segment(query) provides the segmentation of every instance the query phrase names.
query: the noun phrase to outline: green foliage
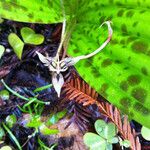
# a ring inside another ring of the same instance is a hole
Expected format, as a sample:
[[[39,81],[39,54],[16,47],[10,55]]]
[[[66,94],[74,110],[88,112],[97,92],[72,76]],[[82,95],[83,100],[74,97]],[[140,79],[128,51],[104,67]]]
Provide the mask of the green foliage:
[[[120,1],[115,0],[111,1],[110,0],[100,1],[94,0],[89,2],[88,6],[90,9],[86,13],[81,15],[80,19],[81,23],[77,24],[77,25],[72,35],[68,51],[68,54],[72,56],[77,56],[93,52],[93,50],[98,48],[107,37],[107,30],[98,28],[101,23],[106,20],[111,20],[113,23],[113,31],[114,31],[112,40],[110,43],[103,51],[92,58],[81,61],[75,66],[81,76],[105,98],[110,102],[116,106],[131,118],[146,126],[150,128],[150,92],[149,94],[150,87],[149,80],[150,69],[148,66],[150,65],[149,44],[149,37],[150,29],[147,20],[150,20],[150,12],[147,8],[150,4],[146,1],[132,1],[132,0],[127,1],[123,0],[119,2]],[[141,4],[138,6],[138,2]]]
[[[44,135],[58,134],[59,132],[59,130],[55,129],[50,129],[44,124],[42,124],[39,128],[40,132]]]
[[[24,46],[24,44],[20,38],[14,33],[10,33],[12,34],[9,34],[8,39],[9,43],[13,49],[15,53],[18,57],[20,59],[21,59]]]
[[[0,125],[0,142],[2,140],[5,135],[5,133],[2,127]]]
[[[50,84],[40,87],[39,87],[34,90],[35,94],[36,92],[40,92],[49,88],[52,87],[52,84]]]
[[[7,126],[3,123],[2,124],[4,128],[13,140],[16,145],[18,148],[18,150],[22,150],[21,146],[16,138]]]
[[[56,144],[55,144],[52,146],[50,148],[45,145],[43,141],[42,142],[40,138],[38,138],[38,142],[40,146],[41,150],[52,150],[58,145]]]
[[[76,67],[81,76],[105,98],[125,113],[129,115],[131,119],[133,119],[145,126],[150,128],[150,83],[149,85],[150,63],[149,36],[150,30],[149,26],[150,14],[149,8],[150,4],[148,0],[140,0],[136,1],[130,0],[126,1],[110,0],[101,1],[97,0],[89,1],[91,0],[80,0],[82,1],[74,0],[64,0],[64,6],[68,23],[71,22],[71,26],[73,26],[73,22],[77,22],[77,23],[71,38],[68,50],[68,54],[72,56],[77,56],[92,52],[93,50],[98,48],[107,36],[107,30],[101,30],[97,27],[104,21],[112,19],[114,32],[112,41],[107,48],[93,58],[82,61],[76,65]],[[22,0],[14,1],[10,0],[0,1],[1,17],[24,22],[30,22],[51,23],[62,22],[62,7],[58,0],[52,1],[43,0],[41,4],[41,0],[26,0],[28,1]]]
[[[9,92],[7,90],[4,90],[0,91],[0,98],[3,100],[8,100],[9,98]]]
[[[118,143],[118,139],[119,138],[115,137],[117,133],[115,125],[112,123],[108,123],[108,124],[106,123],[102,120],[97,120],[95,123],[95,128],[96,132],[100,135],[98,135],[94,133],[90,133],[90,132],[85,134],[84,137],[84,143],[89,147],[90,147],[91,150],[112,150],[112,144]]]
[[[40,34],[36,34],[32,29],[27,27],[23,27],[21,30],[21,34],[24,41],[24,42],[18,37],[15,33],[11,33],[9,34],[8,39],[9,43],[18,57],[20,59],[21,59],[23,51],[24,46],[25,44],[23,43],[25,42],[27,44],[39,45],[43,43],[44,39],[44,36]]]
[[[14,127],[13,126],[17,121],[17,119],[15,115],[8,115],[6,118],[6,125],[10,128]]]
[[[29,120],[29,121],[26,125],[26,127],[35,128],[35,131],[38,132],[38,128],[40,132],[44,135],[57,134],[59,131],[56,129],[50,129],[45,125],[46,124],[41,121],[41,117],[37,115],[33,114],[32,114],[30,119]]]
[[[0,15],[2,18],[6,18],[12,20],[24,22],[28,22],[45,23],[49,23],[62,22],[61,12],[55,10],[60,10],[59,0],[55,0],[55,4],[53,1],[41,0],[16,0],[18,1],[10,0],[6,0],[4,1],[0,1]]]
[[[35,102],[36,103],[42,104],[46,104],[46,105],[50,103],[48,102],[44,102],[39,100],[35,97],[33,97],[27,98],[21,95],[15,91],[14,91],[5,83],[3,79],[1,81],[7,90],[10,92],[14,95],[21,99],[26,100],[24,101],[28,101],[29,102],[25,104],[24,107],[29,106],[27,105],[31,105],[30,104]]]
[[[0,60],[5,50],[4,46],[2,45],[0,45]]]
[[[49,120],[47,121],[47,125],[51,125],[55,124],[62,118],[66,115],[67,111],[68,110],[63,110],[63,111],[53,114],[51,114]]]
[[[27,124],[26,126],[29,127],[33,128],[31,127],[36,128],[37,128],[42,125],[42,123],[40,119],[40,116],[32,115],[34,116],[30,116],[32,117],[28,120],[30,120]]]
[[[0,148],[0,150],[11,150],[13,149],[9,146],[2,146],[4,147]]]
[[[99,135],[105,139],[109,139],[108,140],[113,138],[116,134],[116,128],[114,124],[112,123],[107,123],[109,124],[106,123],[102,120],[97,120],[95,123],[95,127],[96,131]]]
[[[143,126],[142,125],[141,133],[144,139],[147,139],[145,140],[150,141],[150,129]]]
[[[105,139],[104,139],[98,135],[97,135],[93,133],[86,133],[84,136],[84,143],[89,147],[90,147],[91,150],[105,150],[106,148],[106,143]]]
[[[130,141],[126,140],[122,141],[119,142],[121,146],[125,146],[123,147],[128,148],[130,147]]]
[[[31,30],[33,29],[27,27],[23,27],[21,30],[21,34],[24,41],[24,42],[28,44],[39,45],[42,43],[43,43],[44,39],[44,36],[40,34],[37,34],[33,31],[35,30]]]
[[[4,20],[0,17],[0,24],[3,23]]]

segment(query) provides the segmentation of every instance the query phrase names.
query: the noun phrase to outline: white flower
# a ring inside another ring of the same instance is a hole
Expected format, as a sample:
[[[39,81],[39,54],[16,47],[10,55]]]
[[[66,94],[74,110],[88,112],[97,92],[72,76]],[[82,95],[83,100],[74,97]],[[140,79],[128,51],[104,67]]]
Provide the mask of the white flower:
[[[103,23],[100,27],[102,27],[105,23],[108,27],[108,37],[106,41],[97,49],[93,52],[87,55],[84,55],[71,58],[71,57],[64,58],[63,60],[59,61],[59,57],[52,57],[46,56],[46,57],[41,54],[42,53],[36,52],[37,53],[40,60],[43,64],[49,68],[50,72],[52,72],[52,83],[58,95],[59,98],[60,96],[61,89],[64,83],[64,79],[61,73],[61,72],[65,72],[68,68],[69,66],[73,66],[75,64],[79,61],[83,59],[86,59],[91,57],[95,55],[101,51],[110,41],[113,33],[113,31],[111,27],[111,22],[109,21],[107,21]]]

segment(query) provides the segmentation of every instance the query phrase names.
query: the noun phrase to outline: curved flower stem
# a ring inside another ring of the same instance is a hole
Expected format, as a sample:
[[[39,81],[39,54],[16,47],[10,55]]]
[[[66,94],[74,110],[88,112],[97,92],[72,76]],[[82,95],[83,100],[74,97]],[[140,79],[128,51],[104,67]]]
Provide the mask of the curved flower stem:
[[[112,28],[111,27],[111,22],[109,21],[105,21],[107,22],[102,23],[100,27],[102,27],[105,23],[108,27],[108,37],[106,41],[97,49],[93,52],[87,55],[78,56],[74,58],[73,58],[75,63],[76,63],[80,60],[89,58],[95,55],[101,51],[103,49],[104,49],[105,46],[110,42],[113,32]]]

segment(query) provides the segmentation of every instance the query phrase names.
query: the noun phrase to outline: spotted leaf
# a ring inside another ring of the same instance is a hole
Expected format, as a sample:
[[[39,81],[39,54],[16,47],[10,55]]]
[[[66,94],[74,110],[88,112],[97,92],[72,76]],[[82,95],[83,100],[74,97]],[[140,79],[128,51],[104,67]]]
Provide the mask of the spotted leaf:
[[[149,43],[150,31],[149,25],[150,17],[150,5],[149,0],[140,0],[136,1],[130,0],[121,0],[123,1],[115,0],[104,0],[106,1],[92,0],[94,1],[89,1],[82,4],[82,14],[78,19],[78,23],[72,35],[68,51],[68,54],[72,56],[77,56],[90,53],[99,47],[107,37],[107,28],[99,28],[99,26],[103,21],[110,20],[113,22],[113,26],[112,26],[114,33],[111,41],[109,45],[101,52],[95,56],[89,59],[83,60],[76,64],[76,67],[81,76],[105,98],[109,101],[116,106],[131,118],[150,128],[150,70],[150,47]]]
[[[48,0],[11,0],[7,0],[3,1],[4,0],[0,1],[0,10],[1,8],[0,14],[2,18],[4,18],[17,21],[26,22],[46,23],[48,23],[61,22],[62,20],[61,14],[60,13],[62,12],[57,12],[56,10],[59,9],[60,9],[60,7],[59,2],[57,5],[57,1],[59,0],[56,0],[56,3],[53,2]],[[55,8],[55,11],[54,9]]]

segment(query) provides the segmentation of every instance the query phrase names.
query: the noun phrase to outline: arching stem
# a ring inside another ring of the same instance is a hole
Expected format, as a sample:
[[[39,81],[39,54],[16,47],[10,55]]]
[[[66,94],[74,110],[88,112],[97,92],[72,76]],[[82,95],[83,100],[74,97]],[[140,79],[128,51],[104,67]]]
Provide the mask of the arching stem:
[[[74,58],[73,59],[74,63],[76,63],[80,60],[89,58],[95,55],[101,51],[103,49],[105,49],[103,48],[107,46],[106,45],[110,42],[113,32],[112,28],[111,27],[111,22],[109,21],[105,21],[107,22],[102,23],[100,27],[102,27],[105,23],[108,27],[108,37],[106,41],[97,49],[93,52],[87,55],[78,56]]]

